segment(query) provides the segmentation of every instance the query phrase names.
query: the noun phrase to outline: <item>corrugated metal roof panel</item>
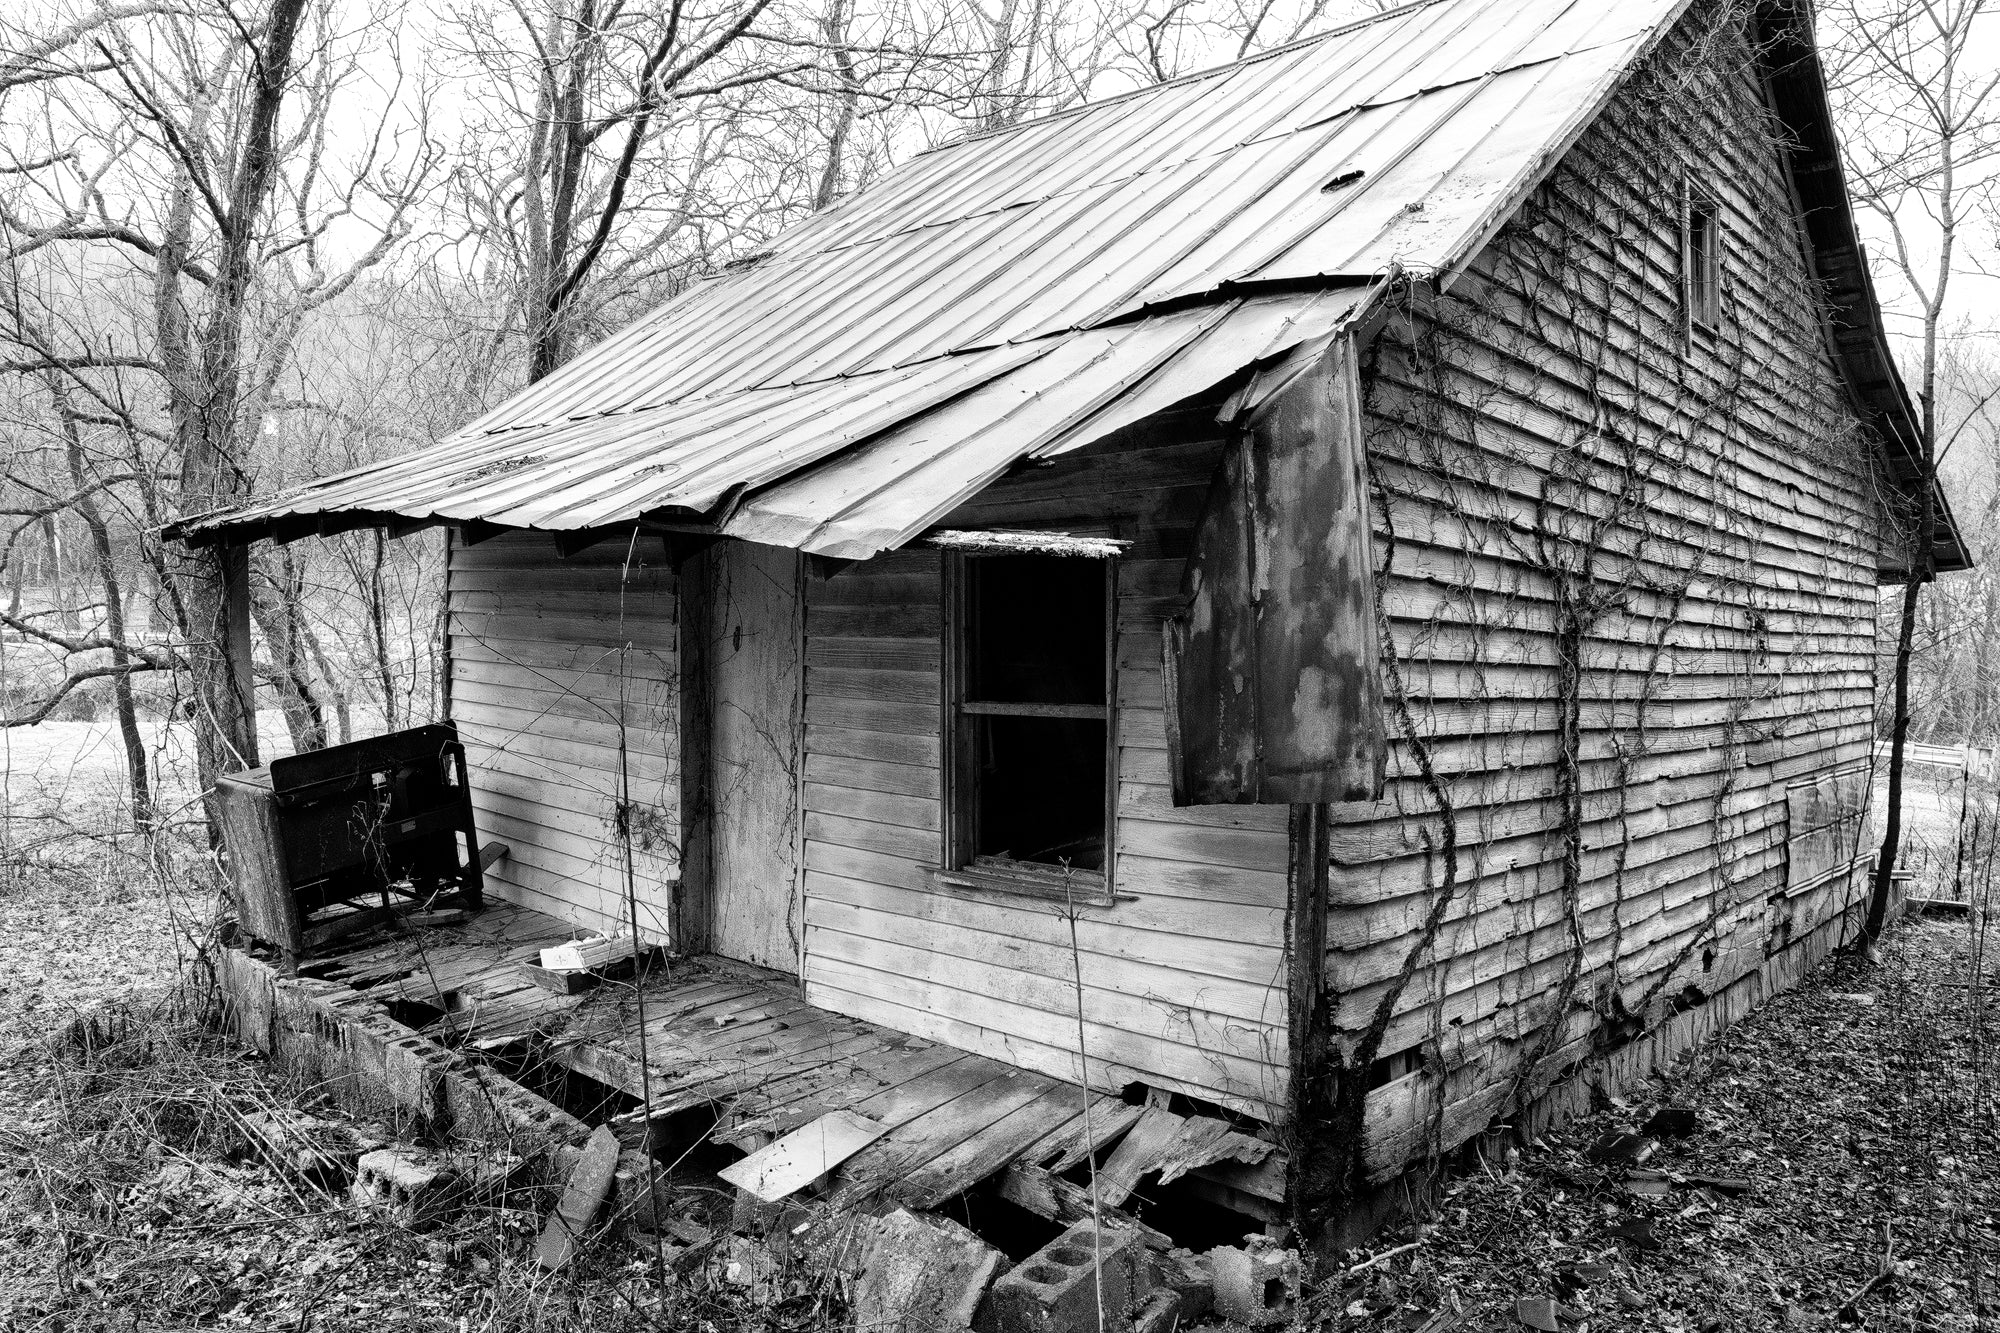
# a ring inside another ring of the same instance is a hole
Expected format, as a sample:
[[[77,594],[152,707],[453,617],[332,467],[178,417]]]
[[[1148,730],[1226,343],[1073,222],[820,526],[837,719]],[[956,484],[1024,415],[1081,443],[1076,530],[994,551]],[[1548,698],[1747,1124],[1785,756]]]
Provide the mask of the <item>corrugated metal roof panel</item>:
[[[1372,289],[1364,286],[1300,296],[1257,298],[1068,335],[1056,350],[939,410],[746,501],[722,529],[730,536],[856,559],[900,545],[933,525],[1021,459],[1076,449],[1217,385],[1239,370],[1341,329],[1359,309]]]
[[[1237,65],[932,151],[781,238],[767,259],[697,286],[469,429],[674,401],[681,397],[857,373],[1092,323],[1250,278],[1359,277],[1447,262],[1455,229],[1471,230],[1536,163],[1555,133],[1592,103],[1683,0],[1633,0],[1609,7],[1592,0],[1437,0]],[[1352,188],[1325,192],[1328,181],[1356,167],[1367,173]],[[1464,150],[1468,135],[1485,150],[1473,161]],[[1413,202],[1431,216],[1406,221]]]
[[[335,528],[392,515],[563,531],[628,522],[643,517],[692,519],[740,498],[720,532],[844,557],[869,554],[908,539],[1023,456],[1073,449],[1210,388],[1238,371],[1338,330],[1358,312],[1373,288],[1357,285],[1314,292],[1231,301],[887,371],[799,386],[748,390],[677,404],[474,437],[428,453],[366,468],[206,521],[207,532]]]
[[[342,509],[574,528],[670,506],[696,512],[791,476],[814,496],[820,462],[875,432],[905,448],[968,449],[967,460],[940,462],[941,475],[976,475],[990,436],[996,458],[1064,413],[1049,406],[948,446],[933,428],[950,393],[1006,394],[1065,366],[1090,381],[1073,392],[1088,401],[1178,323],[1134,319],[1150,310],[1226,301],[1262,284],[1351,286],[1395,270],[1447,270],[1505,217],[1687,0],[1428,0],[1250,60],[930,151],[778,239],[769,254],[703,281],[426,453],[245,511],[293,517]],[[774,490],[768,523],[786,528],[787,481]],[[1048,384],[1036,403],[1070,402],[1071,388]]]

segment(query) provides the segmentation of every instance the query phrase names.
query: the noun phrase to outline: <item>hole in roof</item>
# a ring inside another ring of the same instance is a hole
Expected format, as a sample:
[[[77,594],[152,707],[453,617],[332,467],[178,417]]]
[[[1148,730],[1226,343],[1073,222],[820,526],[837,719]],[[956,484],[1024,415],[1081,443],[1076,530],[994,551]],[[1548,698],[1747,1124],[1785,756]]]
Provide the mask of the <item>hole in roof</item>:
[[[1322,192],[1332,192],[1361,180],[1366,174],[1365,169],[1358,168],[1338,174],[1322,187]]]
[[[516,458],[494,461],[469,470],[455,478],[454,484],[464,484],[505,475],[535,466],[545,461],[542,455],[529,455]]]

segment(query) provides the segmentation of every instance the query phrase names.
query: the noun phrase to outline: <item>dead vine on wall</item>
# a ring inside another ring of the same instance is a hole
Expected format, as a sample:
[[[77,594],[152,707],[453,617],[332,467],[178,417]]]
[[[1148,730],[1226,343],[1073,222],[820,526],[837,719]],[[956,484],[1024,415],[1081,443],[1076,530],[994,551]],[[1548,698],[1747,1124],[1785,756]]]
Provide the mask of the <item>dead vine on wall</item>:
[[[1335,1069],[1319,1101],[1338,1164],[1315,1184],[1331,1211],[1392,1165],[1437,1156],[1493,1118],[1518,1118],[1554,1080],[1762,963],[1764,902],[1784,892],[1785,778],[1841,762],[1868,737],[1868,655],[1858,585],[1872,581],[1858,429],[1837,391],[1810,296],[1741,4],[1698,8],[1449,294],[1406,284],[1364,370],[1380,567],[1377,584],[1394,750],[1385,802],[1343,811],[1335,832]],[[1682,211],[1690,189],[1710,196],[1726,218],[1731,249],[1717,328],[1691,327],[1682,291]],[[1371,1093],[1394,1082],[1405,1114],[1371,1118]]]

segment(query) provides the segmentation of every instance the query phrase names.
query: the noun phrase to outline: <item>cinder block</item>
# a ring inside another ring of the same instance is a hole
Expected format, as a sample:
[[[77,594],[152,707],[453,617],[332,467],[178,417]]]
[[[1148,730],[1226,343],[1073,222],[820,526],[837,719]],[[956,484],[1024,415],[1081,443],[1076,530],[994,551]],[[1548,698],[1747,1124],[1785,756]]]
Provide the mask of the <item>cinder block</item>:
[[[618,1154],[618,1164],[614,1179],[614,1195],[616,1215],[627,1224],[646,1231],[660,1231],[670,1213],[670,1189],[665,1178],[665,1167],[652,1162],[643,1152],[627,1149]]]
[[[1133,1312],[1131,1324],[1133,1333],[1177,1333],[1185,1315],[1181,1294],[1166,1287],[1153,1292],[1149,1298]]]
[[[1134,1309],[1151,1293],[1151,1275],[1140,1235],[1137,1231],[1104,1227],[1094,1231],[1091,1222],[1076,1225],[997,1281],[980,1316],[981,1333],[1098,1333],[1101,1307],[1104,1333],[1131,1329]]]
[[[1263,1236],[1251,1236],[1243,1247],[1219,1247],[1209,1253],[1215,1312],[1224,1319],[1252,1328],[1272,1327],[1289,1322],[1298,1295],[1299,1261],[1297,1251],[1278,1248]]]
[[[883,1333],[968,1333],[983,1308],[982,1302],[1007,1259],[1003,1254],[964,1227],[952,1221],[897,1209],[878,1219],[857,1220],[853,1233],[859,1255],[850,1308],[855,1327]]]
[[[591,1128],[536,1093],[489,1068],[439,1050],[446,1063],[441,1075],[444,1109],[456,1136],[506,1141],[523,1153],[543,1152],[555,1144],[581,1144],[590,1137]]]
[[[1151,1256],[1157,1266],[1160,1284],[1173,1290],[1179,1299],[1177,1320],[1184,1325],[1201,1321],[1213,1308],[1213,1282],[1207,1258],[1180,1247]]]
[[[351,1193],[357,1202],[385,1213],[406,1225],[419,1226],[439,1221],[456,1209],[465,1194],[461,1177],[449,1165],[413,1148],[402,1147],[377,1150],[363,1155],[358,1161]]]
[[[556,1271],[566,1266],[580,1253],[590,1229],[613,1186],[620,1149],[618,1141],[609,1129],[601,1126],[593,1132],[569,1178],[555,1212],[550,1215],[536,1247],[536,1265],[547,1271]]]

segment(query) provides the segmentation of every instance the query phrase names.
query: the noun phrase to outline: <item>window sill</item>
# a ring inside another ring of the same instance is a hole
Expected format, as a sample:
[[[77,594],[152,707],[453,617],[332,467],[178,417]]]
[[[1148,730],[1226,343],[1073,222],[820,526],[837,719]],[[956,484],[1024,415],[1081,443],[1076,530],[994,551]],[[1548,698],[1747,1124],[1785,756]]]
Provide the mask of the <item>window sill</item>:
[[[954,870],[932,868],[932,883],[937,887],[1004,893],[1081,906],[1111,906],[1115,900],[1109,891],[1101,872],[1074,870],[1066,874],[1054,867],[1045,868],[1020,864],[1006,865],[977,864]]]

